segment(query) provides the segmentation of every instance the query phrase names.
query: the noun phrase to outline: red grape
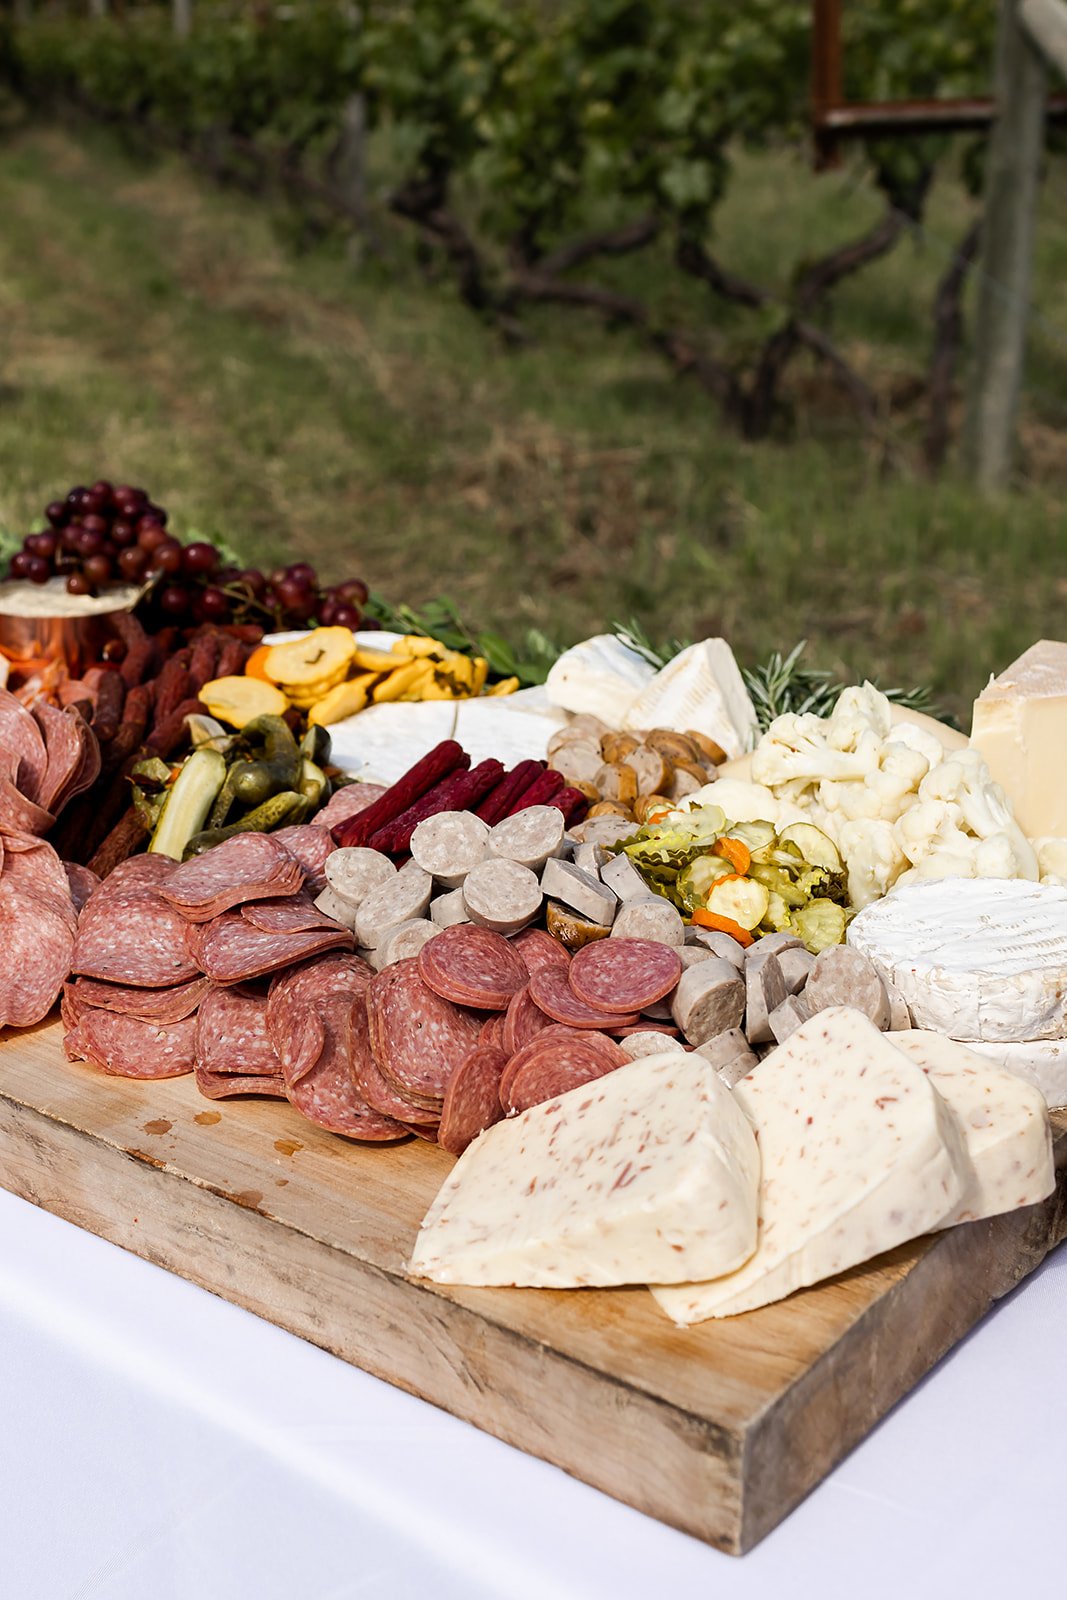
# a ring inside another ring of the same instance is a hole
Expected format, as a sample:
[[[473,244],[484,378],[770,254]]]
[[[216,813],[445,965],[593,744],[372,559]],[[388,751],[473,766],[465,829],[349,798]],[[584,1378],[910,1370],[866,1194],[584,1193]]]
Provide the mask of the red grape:
[[[13,579],[23,580],[28,576],[27,569],[27,564],[33,559],[32,552],[21,550],[11,558],[8,576]]]
[[[108,499],[92,490],[86,490],[82,496],[81,503],[83,513],[98,517],[108,508]]]
[[[333,592],[341,599],[346,602],[361,607],[366,604],[369,597],[369,590],[365,582],[356,579],[346,581],[336,586]]]
[[[159,524],[152,522],[146,522],[142,525],[138,524],[137,542],[140,548],[151,554],[162,544],[170,538]]]
[[[285,581],[289,575],[286,567],[278,567],[271,572],[269,581],[272,587],[277,588]]]
[[[131,582],[136,583],[142,579],[147,571],[149,558],[148,553],[136,545],[125,547],[120,551],[118,557],[118,565],[122,576]]]
[[[168,584],[159,592],[158,602],[161,609],[171,615],[178,616],[184,615],[188,612],[190,598],[188,590],[180,585]]]
[[[100,553],[104,542],[103,533],[84,527],[79,532],[75,548],[78,555],[85,559]]]
[[[316,597],[308,591],[304,591],[303,598],[297,603],[284,606],[284,614],[293,625],[300,625],[310,620],[314,613],[317,604]]]
[[[230,614],[230,601],[226,594],[219,588],[215,586],[208,586],[201,593],[198,600],[198,608],[205,621],[220,622],[227,620]]]
[[[92,492],[106,502],[110,502],[113,500],[115,491],[113,485],[109,482],[105,480],[99,480],[92,485]]]
[[[182,573],[189,576],[211,576],[219,567],[219,554],[215,546],[205,541],[195,541],[184,548],[182,559]]]
[[[53,527],[58,529],[65,525],[69,517],[70,507],[63,501],[55,501],[48,505],[45,512],[46,518]]]
[[[317,613],[317,620],[320,626],[328,627],[335,624],[338,602],[332,598],[328,598],[319,605]]]
[[[246,586],[257,599],[263,599],[267,589],[267,581],[263,573],[257,569],[242,569],[236,574],[235,581]]]
[[[79,522],[72,522],[63,528],[61,535],[61,548],[69,553],[76,553],[79,537],[82,530]]]
[[[66,500],[67,505],[77,512],[82,509],[82,497],[89,492],[84,486],[76,486],[67,493]]]
[[[346,627],[354,630],[359,627],[361,620],[361,613],[353,606],[343,603],[334,605],[332,622],[334,626]]]
[[[154,570],[162,571],[169,575],[176,575],[182,570],[182,547],[178,540],[165,536],[151,553],[151,565]]]
[[[110,528],[110,521],[98,513],[90,512],[82,516],[82,525],[85,530],[97,533],[103,537],[108,535]]]
[[[143,508],[148,502],[148,495],[142,488],[126,485],[120,485],[113,490],[113,497],[116,503],[121,506],[129,505],[137,509]]]
[[[359,626],[360,632],[375,631],[380,631],[382,627],[381,622],[377,619],[365,616],[360,618]]]
[[[113,575],[112,561],[105,554],[97,554],[88,558],[84,564],[84,572],[94,584],[105,584],[110,581]]]
[[[166,526],[169,520],[167,511],[163,508],[149,500],[145,507],[146,514],[151,516],[162,525]]]
[[[111,524],[111,539],[116,546],[123,548],[133,545],[137,537],[135,524],[127,518],[118,518]]]
[[[306,562],[298,562],[290,565],[287,569],[287,576],[300,582],[308,587],[317,587],[318,583],[317,574],[313,566]]]
[[[67,580],[66,586],[67,592],[73,595],[90,595],[94,592],[92,582],[84,572],[74,572]]]
[[[51,530],[27,536],[24,542],[24,547],[30,554],[39,555],[50,561],[55,555],[59,541],[57,533]]]
[[[301,607],[310,600],[314,603],[314,597],[310,595],[306,586],[297,579],[289,576],[274,584],[275,591],[281,605],[287,610],[295,610]]]
[[[51,576],[51,564],[42,556],[30,554],[26,563],[25,576],[32,582],[39,584],[46,583]]]

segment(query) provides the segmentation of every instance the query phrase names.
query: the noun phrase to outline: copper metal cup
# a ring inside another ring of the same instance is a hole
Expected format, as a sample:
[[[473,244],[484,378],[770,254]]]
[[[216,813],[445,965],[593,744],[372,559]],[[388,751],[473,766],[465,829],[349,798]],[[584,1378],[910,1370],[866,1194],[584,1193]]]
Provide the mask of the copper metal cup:
[[[72,675],[76,677],[89,665],[101,659],[104,646],[115,634],[112,618],[117,614],[130,611],[140,598],[139,593],[132,596],[127,592],[125,598],[117,598],[113,610],[81,616],[22,616],[3,611],[3,599],[0,595],[0,652],[14,665],[31,661],[63,661]]]

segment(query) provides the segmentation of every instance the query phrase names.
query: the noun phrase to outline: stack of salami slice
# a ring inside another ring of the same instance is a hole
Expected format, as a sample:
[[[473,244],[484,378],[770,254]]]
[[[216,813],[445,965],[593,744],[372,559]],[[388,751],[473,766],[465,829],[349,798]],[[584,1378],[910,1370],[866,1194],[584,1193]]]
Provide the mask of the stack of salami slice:
[[[372,971],[353,951],[352,933],[315,908],[311,897],[332,844],[326,831],[312,824],[273,835],[243,834],[182,865],[158,854],[134,857],[119,865],[91,895],[79,920],[62,1010],[68,1058],[89,1060],[114,1075],[160,1079],[194,1072],[199,1089],[211,1099],[253,1093],[286,1097],[313,1122],[350,1137],[373,1140],[403,1138],[405,1130],[367,1105],[356,1092],[348,1043],[353,999],[370,980]]]
[[[79,866],[66,869],[53,847],[42,838],[69,801],[92,785],[100,769],[99,745],[92,731],[76,708],[59,709],[42,702],[29,710],[6,690],[0,689],[0,925],[4,938],[4,961],[0,984],[0,1025],[25,1026],[40,1022],[54,1005],[70,967],[78,905],[95,883],[95,877]]]
[[[630,1058],[617,1039],[651,1026],[639,1013],[659,1003],[677,984],[682,962],[674,949],[644,940],[618,940],[590,945],[573,958],[544,930],[528,928],[511,939],[466,923],[444,930],[423,946],[417,957],[400,961],[378,973],[365,989],[363,1008],[353,1007],[352,1064],[359,1090],[368,1104],[456,1155],[492,1123],[590,1082],[624,1064]]]

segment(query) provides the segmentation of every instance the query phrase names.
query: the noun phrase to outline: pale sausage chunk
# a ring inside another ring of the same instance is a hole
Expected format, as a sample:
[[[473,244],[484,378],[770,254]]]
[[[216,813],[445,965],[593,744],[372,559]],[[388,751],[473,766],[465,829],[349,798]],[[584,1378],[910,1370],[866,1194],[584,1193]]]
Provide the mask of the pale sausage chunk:
[[[536,804],[498,822],[489,833],[487,851],[490,858],[510,860],[533,871],[540,871],[548,859],[559,854],[563,844],[565,825],[562,812],[556,807]]]
[[[815,959],[804,990],[805,1001],[811,1014],[831,1007],[847,1006],[860,1011],[879,1029],[887,1029],[890,1021],[890,1002],[883,982],[873,963],[862,953],[847,946],[837,945],[823,950]]]
[[[954,1118],[926,1075],[856,1010],[839,1008],[818,1014],[773,1051],[731,1091],[757,1134],[762,1161],[759,1245],[754,1255],[738,1270],[717,1280],[675,1287],[654,1285],[653,1295],[666,1314],[681,1325],[755,1309],[863,1262],[939,1225],[955,1211],[967,1188],[967,1160]]]
[[[464,904],[469,920],[504,935],[516,933],[532,921],[542,906],[542,891],[536,875],[527,868],[507,860],[485,860],[468,874],[462,890]]]
[[[486,857],[490,831],[486,823],[470,812],[448,811],[426,818],[416,826],[411,838],[410,847],[412,858],[443,887],[453,889],[460,886],[471,869]]]
[[[487,1130],[466,1150],[444,1184],[424,1220],[411,1261],[411,1272],[444,1283],[554,1287],[604,1286],[639,1283],[665,1273],[674,1281],[696,1269],[709,1274],[727,1273],[747,1259],[756,1242],[759,1153],[747,1118],[707,1062],[697,1055],[672,1049],[628,1064]]]
[[[610,927],[615,919],[618,900],[613,890],[572,863],[557,859],[546,860],[541,878],[541,886],[546,897],[561,902],[590,921],[604,927]]]
[[[396,876],[397,869],[388,856],[366,847],[351,847],[334,850],[327,859],[324,869],[328,887],[341,899],[353,907],[358,907],[373,890]]]
[[[629,938],[641,938],[681,948],[685,941],[685,926],[679,912],[669,901],[650,893],[644,898],[635,898],[624,902],[616,915],[612,928],[612,937]]]
[[[462,887],[433,898],[428,911],[432,920],[438,927],[443,928],[466,922],[471,920],[467,912]]]
[[[705,1057],[715,1069],[721,1081],[730,1089],[760,1063],[749,1045],[741,1028],[732,1028],[709,1039],[697,1047],[697,1052]]]
[[[746,961],[744,972],[746,995],[746,1014],[745,1029],[750,1044],[770,1043],[774,1037],[770,1024],[770,1016],[786,999],[786,989],[777,957],[769,953],[762,961]]]
[[[413,862],[409,862],[405,867],[370,892],[359,905],[356,917],[356,935],[362,947],[376,947],[387,933],[399,923],[424,916],[429,906],[432,884],[432,879]]]
[[[686,969],[682,974],[673,995],[671,1010],[674,1019],[690,1043],[697,1045],[740,1024],[745,1010],[746,991],[744,982],[731,963],[709,954],[708,959]]]

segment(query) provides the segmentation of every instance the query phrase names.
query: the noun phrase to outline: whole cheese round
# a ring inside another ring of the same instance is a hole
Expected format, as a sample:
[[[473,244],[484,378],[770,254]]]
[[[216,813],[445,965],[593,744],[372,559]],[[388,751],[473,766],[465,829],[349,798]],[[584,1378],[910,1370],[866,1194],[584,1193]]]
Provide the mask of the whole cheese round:
[[[936,1030],[958,1040],[1004,1043],[1061,1039],[1067,1036],[1067,888],[1019,880],[953,878],[907,885],[863,910],[849,927],[848,943],[871,959],[882,975],[896,984],[906,1000],[916,1027]]]
[[[997,1065],[1004,1068],[1040,1089],[1050,1110],[1067,1106],[1067,1039],[1003,1043],[989,1042],[973,1042],[970,1047]]]

